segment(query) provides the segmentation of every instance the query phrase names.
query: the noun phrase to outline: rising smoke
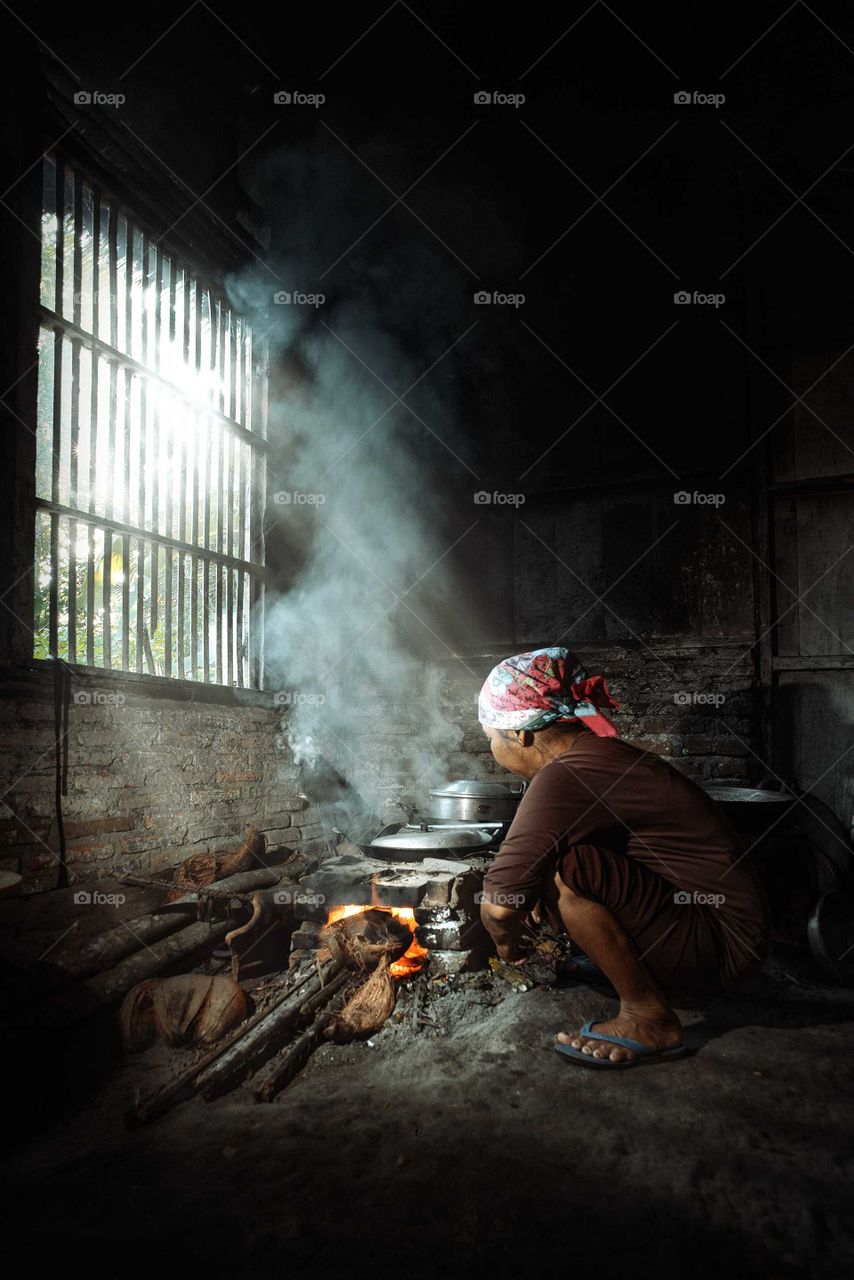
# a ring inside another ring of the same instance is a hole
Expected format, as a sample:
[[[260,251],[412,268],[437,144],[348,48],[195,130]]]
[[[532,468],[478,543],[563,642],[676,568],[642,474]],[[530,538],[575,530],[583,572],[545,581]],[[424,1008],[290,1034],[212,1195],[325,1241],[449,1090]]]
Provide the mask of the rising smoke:
[[[472,478],[462,461],[456,388],[459,348],[450,351],[469,325],[463,301],[469,291],[453,263],[408,214],[398,209],[366,232],[390,200],[348,156],[281,153],[271,162],[263,200],[271,225],[270,272],[257,267],[230,281],[230,296],[271,344],[269,559],[280,567],[265,604],[265,683],[283,702],[283,741],[299,764],[329,763],[381,812],[383,799],[447,778],[447,756],[460,745],[459,719],[442,709],[440,674],[429,657],[448,658],[455,634],[450,623],[466,605],[448,552],[460,532],[461,502],[471,511]],[[323,303],[275,301],[282,294],[325,295]]]

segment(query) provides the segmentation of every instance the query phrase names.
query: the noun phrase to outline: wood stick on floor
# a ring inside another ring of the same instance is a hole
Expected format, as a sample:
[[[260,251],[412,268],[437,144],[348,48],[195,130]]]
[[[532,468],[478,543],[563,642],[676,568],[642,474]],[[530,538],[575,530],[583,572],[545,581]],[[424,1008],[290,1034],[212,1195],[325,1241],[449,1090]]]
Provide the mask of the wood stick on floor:
[[[270,1102],[288,1084],[304,1065],[310,1055],[323,1039],[323,1033],[330,1022],[352,995],[359,983],[350,984],[332,1002],[299,1037],[269,1064],[253,1091],[257,1102]],[[344,986],[351,974],[345,973],[340,975],[340,986]]]
[[[299,991],[287,997],[197,1077],[195,1087],[208,1100],[228,1090],[271,1057],[281,1046],[285,1037],[300,1017],[304,1003],[335,977],[344,964],[342,960],[329,960],[323,967],[320,975],[313,974]]]
[[[307,973],[302,975],[267,1007],[259,1011],[150,1098],[129,1111],[124,1119],[131,1128],[142,1125],[158,1117],[189,1096],[193,1091],[196,1078],[244,1036],[261,1023],[270,1013],[305,987],[307,983],[317,976],[313,968]],[[328,962],[331,969],[333,962]]]

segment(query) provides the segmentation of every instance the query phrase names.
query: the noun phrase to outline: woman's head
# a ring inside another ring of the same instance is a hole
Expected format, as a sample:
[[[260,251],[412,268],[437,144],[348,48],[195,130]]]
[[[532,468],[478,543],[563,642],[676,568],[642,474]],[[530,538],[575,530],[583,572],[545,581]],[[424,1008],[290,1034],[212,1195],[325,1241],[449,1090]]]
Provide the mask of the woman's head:
[[[484,726],[484,732],[489,740],[493,757],[500,766],[522,777],[531,778],[545,764],[558,755],[570,749],[572,743],[578,736],[587,732],[580,722],[569,723],[564,722],[536,731],[524,729],[510,730]]]
[[[506,659],[493,668],[481,689],[478,702],[478,714],[498,763],[524,776],[531,776],[549,758],[570,745],[567,736],[585,728],[601,736],[616,736],[617,730],[599,709],[603,707],[617,707],[602,676],[589,677],[576,656],[566,648],[550,647],[521,654]]]

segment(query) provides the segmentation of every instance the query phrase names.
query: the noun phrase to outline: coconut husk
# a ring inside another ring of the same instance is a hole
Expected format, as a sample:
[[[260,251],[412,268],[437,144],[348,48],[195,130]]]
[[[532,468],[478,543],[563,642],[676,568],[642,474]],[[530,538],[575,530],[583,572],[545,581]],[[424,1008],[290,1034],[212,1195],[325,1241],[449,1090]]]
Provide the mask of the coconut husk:
[[[172,902],[184,896],[188,891],[209,886],[217,881],[251,869],[256,860],[262,859],[267,847],[266,836],[251,824],[247,827],[246,837],[236,852],[210,852],[194,854],[179,865],[174,876],[174,888],[167,896],[166,902]]]
[[[246,836],[240,847],[235,853],[217,854],[217,863],[216,880],[222,879],[251,869],[255,861],[262,858],[267,848],[267,840],[265,835],[257,830],[255,826],[250,824],[247,830]]]
[[[119,1014],[119,1024],[124,1045],[128,1052],[137,1052],[147,1047],[156,1039],[162,1039],[172,1046],[184,1044],[209,1045],[219,1040],[247,1016],[247,1003],[245,992],[231,978],[220,975],[183,974],[163,979],[151,979],[138,985],[124,999]]]
[[[320,932],[319,939],[335,958],[344,960],[350,967],[362,970],[373,968],[383,957],[392,960],[397,959],[407,951],[412,941],[412,933],[409,927],[387,912],[374,909],[366,910],[326,925]]]
[[[157,1038],[157,1029],[153,1006],[153,990],[159,979],[150,979],[140,983],[127,993],[121,1005],[118,1016],[119,1029],[126,1052],[135,1053],[143,1051]]]
[[[386,954],[379,959],[373,972],[344,1006],[332,1019],[324,1034],[339,1043],[347,1042],[353,1039],[367,1036],[379,1030],[394,1008],[396,996],[395,984],[389,972],[390,957]]]
[[[217,879],[217,855],[213,852],[193,854],[178,866],[174,877],[174,889],[169,892],[165,901],[171,902],[183,897],[189,891],[210,885]]]

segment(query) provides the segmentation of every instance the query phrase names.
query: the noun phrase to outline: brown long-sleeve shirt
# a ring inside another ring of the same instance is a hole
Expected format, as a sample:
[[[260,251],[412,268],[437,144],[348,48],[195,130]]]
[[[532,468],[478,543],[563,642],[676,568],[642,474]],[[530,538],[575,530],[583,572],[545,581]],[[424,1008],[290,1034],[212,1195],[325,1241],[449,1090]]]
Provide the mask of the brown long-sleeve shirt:
[[[738,837],[708,794],[664,760],[616,738],[601,738],[588,731],[577,735],[568,751],[541,769],[532,780],[483,885],[486,899],[530,908],[556,873],[584,895],[607,904],[639,944],[669,931],[666,941],[655,946],[664,981],[682,966],[719,971],[725,982],[754,967],[764,951],[768,924],[766,902],[749,858],[745,857]]]

